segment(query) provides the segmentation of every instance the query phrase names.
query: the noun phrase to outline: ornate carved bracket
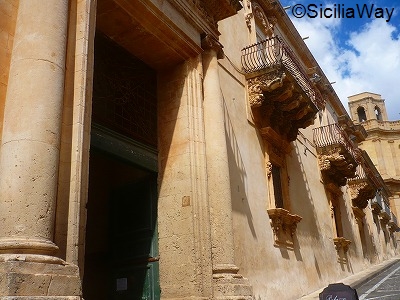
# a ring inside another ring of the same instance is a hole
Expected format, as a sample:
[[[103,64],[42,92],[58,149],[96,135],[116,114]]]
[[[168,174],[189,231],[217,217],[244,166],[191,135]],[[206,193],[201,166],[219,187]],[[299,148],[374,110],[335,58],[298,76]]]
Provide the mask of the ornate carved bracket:
[[[350,154],[343,145],[339,144],[329,146],[322,148],[318,148],[319,156],[319,166],[325,183],[333,182],[340,186],[346,186],[347,178],[351,178],[355,176],[357,164],[353,157]]]
[[[274,26],[277,21],[277,19],[273,16],[269,16],[268,18],[263,9],[257,2],[253,1],[252,4],[252,12],[256,20],[261,25],[264,32],[267,37],[271,37],[273,34],[273,30]]]
[[[380,214],[382,209],[381,205],[377,202],[376,201],[372,201],[371,204],[372,213],[376,215],[379,215]]]
[[[368,204],[368,200],[373,198],[375,196],[376,192],[377,189],[366,179],[361,179],[359,180],[349,180],[348,182],[350,194],[352,201],[353,206],[355,206],[361,209],[362,209],[366,208]]]
[[[224,57],[223,49],[223,45],[213,36],[209,34],[208,34],[204,36],[201,41],[201,45],[204,50],[214,50],[217,54],[217,59],[223,59]]]
[[[335,247],[338,253],[342,248],[345,254],[347,252],[349,248],[350,243],[351,245],[351,241],[346,239],[343,237],[338,237],[333,239]]]
[[[265,99],[264,93],[268,92],[272,92],[278,88],[283,86],[283,82],[286,76],[286,75],[283,71],[279,70],[280,71],[275,71],[268,73],[249,79],[247,83],[248,83],[249,102],[251,107],[254,108],[260,107],[264,103]]]
[[[293,248],[294,243],[293,241],[293,237],[295,233],[298,223],[303,219],[299,215],[291,214],[286,210],[282,208],[274,208],[272,209],[268,209],[267,211],[270,218],[270,223],[273,230],[274,236],[274,245],[278,247],[283,246],[290,247],[288,248]]]

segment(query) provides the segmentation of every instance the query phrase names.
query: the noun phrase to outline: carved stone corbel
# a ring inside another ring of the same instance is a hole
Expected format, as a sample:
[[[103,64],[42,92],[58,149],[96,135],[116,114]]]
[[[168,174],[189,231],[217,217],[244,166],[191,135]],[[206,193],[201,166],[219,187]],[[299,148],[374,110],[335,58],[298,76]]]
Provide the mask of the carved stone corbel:
[[[274,71],[266,74],[249,79],[248,81],[249,103],[252,108],[260,107],[263,103],[265,99],[264,92],[271,92],[278,88],[283,86],[283,82],[286,76],[284,72]]]
[[[333,239],[335,247],[338,253],[342,248],[345,254],[347,252],[349,248],[350,243],[351,245],[351,241],[346,239],[343,237],[338,237]]]
[[[375,196],[376,192],[376,188],[373,187],[368,181],[364,180],[364,181],[355,182],[351,181],[348,182],[350,194],[353,206],[355,206],[361,209],[362,209],[366,208],[368,204],[368,200],[373,198]]]
[[[223,59],[224,57],[223,46],[215,37],[210,34],[208,34],[204,36],[201,41],[201,47],[205,50],[214,50],[217,54],[217,59]]]
[[[270,218],[270,222],[274,235],[274,246],[284,246],[292,248],[293,246],[293,237],[295,233],[297,228],[297,224],[302,220],[301,216],[289,213],[289,211],[282,208],[273,208],[267,210],[268,214]]]
[[[347,182],[347,178],[351,178],[355,176],[356,169],[356,165],[354,160],[354,164],[342,153],[345,153],[341,147],[342,146],[336,146],[324,150],[322,154],[320,150],[318,159],[321,172],[323,176],[324,181],[328,182],[332,181],[340,186],[344,186]]]

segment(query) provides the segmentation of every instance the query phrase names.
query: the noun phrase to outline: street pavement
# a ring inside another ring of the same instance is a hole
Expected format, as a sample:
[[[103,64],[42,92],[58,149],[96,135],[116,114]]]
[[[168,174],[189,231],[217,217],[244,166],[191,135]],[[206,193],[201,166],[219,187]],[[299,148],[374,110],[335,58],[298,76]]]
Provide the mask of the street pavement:
[[[400,256],[398,256],[373,266],[358,273],[350,276],[338,282],[342,282],[344,284],[356,289],[360,300],[400,300]],[[318,300],[323,288],[310,294],[302,297],[301,300]]]
[[[376,300],[380,299],[385,300],[400,300],[400,261],[399,261],[381,273],[375,276],[368,281],[364,283],[356,289],[360,300]]]

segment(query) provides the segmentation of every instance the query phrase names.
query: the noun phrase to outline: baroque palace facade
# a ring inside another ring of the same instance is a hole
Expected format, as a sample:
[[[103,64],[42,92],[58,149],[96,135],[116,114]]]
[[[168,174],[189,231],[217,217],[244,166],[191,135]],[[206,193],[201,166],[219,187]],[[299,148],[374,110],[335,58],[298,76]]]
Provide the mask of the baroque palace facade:
[[[166,299],[295,299],[398,254],[395,186],[399,182],[389,176],[389,162],[382,168],[379,153],[370,152],[367,130],[375,140],[374,132],[351,120],[332,87],[277,0],[0,0],[0,112],[1,137],[0,162],[0,299]],[[386,131],[386,123],[377,122]]]

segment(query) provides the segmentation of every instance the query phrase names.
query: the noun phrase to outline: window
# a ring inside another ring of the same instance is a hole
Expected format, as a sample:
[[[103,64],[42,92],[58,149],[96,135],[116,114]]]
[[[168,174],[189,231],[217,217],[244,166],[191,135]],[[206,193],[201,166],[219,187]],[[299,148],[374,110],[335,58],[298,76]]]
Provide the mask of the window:
[[[363,122],[367,120],[366,115],[366,113],[364,107],[358,107],[357,111],[359,122]]]
[[[281,168],[278,166],[274,164],[272,164],[272,171],[271,169],[273,186],[274,191],[275,205],[276,208],[284,208],[284,204],[282,188],[281,172]]]
[[[375,106],[375,110],[373,111],[375,111],[376,119],[380,121],[382,121],[382,116],[380,108],[377,106]]]
[[[265,140],[265,152],[267,180],[269,196],[269,202],[267,212],[269,216],[271,225],[274,235],[274,246],[278,247],[282,247],[290,249],[294,249],[294,242],[293,237],[296,231],[297,225],[301,220],[303,218],[290,212],[289,189],[289,179],[286,167],[286,155],[291,148],[281,140],[272,137],[275,135],[273,133],[268,140]],[[263,132],[267,135],[268,135],[268,132]]]
[[[347,259],[345,257],[351,243],[351,241],[343,237],[343,229],[340,204],[344,202],[343,195],[340,189],[341,188],[330,186],[330,190],[328,192],[328,197],[330,202],[331,210],[331,216],[333,228],[333,234],[334,236],[333,241],[338,254],[340,259]]]

